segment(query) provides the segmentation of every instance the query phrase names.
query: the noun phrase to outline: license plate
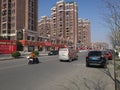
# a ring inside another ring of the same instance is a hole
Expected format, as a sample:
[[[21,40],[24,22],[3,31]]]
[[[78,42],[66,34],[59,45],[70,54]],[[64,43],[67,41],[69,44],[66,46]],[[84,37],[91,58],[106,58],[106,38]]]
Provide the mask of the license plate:
[[[97,58],[96,57],[92,57],[92,60],[97,60]]]

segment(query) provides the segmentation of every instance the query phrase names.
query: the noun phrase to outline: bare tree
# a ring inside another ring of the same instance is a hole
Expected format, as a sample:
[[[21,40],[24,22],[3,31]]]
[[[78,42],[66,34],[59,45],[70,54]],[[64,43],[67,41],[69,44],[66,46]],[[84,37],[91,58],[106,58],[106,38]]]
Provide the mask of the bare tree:
[[[104,19],[107,25],[110,30],[110,40],[113,46],[115,45],[113,44],[118,44],[120,47],[120,0],[103,0],[105,3],[105,9],[107,9],[104,15]]]

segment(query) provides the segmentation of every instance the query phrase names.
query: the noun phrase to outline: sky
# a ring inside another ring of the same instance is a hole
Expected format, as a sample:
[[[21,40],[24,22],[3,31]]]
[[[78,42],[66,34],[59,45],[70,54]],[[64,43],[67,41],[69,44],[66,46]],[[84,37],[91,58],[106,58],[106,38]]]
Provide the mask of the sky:
[[[64,2],[73,1],[77,3],[78,7],[78,18],[89,19],[91,24],[90,23],[91,29],[91,41],[94,42],[108,42],[106,43],[110,44],[109,37],[109,31],[108,29],[104,24],[105,21],[103,19],[102,14],[103,16],[102,12],[102,8],[104,7],[102,0],[64,0]],[[50,16],[51,11],[50,11],[52,7],[56,4],[57,1],[61,1],[59,0],[37,0],[39,1],[38,4],[38,14],[39,12],[38,17],[40,20],[41,16]]]

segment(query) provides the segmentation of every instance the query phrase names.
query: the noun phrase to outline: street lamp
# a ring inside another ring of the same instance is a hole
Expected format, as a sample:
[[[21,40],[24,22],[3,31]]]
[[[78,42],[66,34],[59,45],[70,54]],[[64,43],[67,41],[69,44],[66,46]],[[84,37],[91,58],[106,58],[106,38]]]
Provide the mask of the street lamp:
[[[25,34],[25,29],[23,29],[23,40],[27,39],[24,37],[26,37]]]

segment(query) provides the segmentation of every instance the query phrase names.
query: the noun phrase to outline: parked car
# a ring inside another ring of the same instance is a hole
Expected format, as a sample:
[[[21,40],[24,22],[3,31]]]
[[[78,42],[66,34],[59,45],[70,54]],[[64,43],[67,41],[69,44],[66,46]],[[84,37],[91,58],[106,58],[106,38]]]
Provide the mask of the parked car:
[[[107,59],[108,60],[106,55],[105,52],[106,51],[89,51],[88,56],[86,58],[86,66],[88,67],[89,66],[93,66],[91,65],[95,66],[99,66],[106,67],[107,63]]]
[[[112,52],[106,52],[106,53],[108,60],[112,60],[113,56]]]
[[[49,56],[54,55],[58,55],[59,50],[58,52],[58,50],[53,50],[48,53]]]
[[[76,51],[74,49],[70,48],[60,48],[59,51],[59,60],[62,61],[69,61],[70,62],[76,59],[77,60],[78,59],[78,55]]]

